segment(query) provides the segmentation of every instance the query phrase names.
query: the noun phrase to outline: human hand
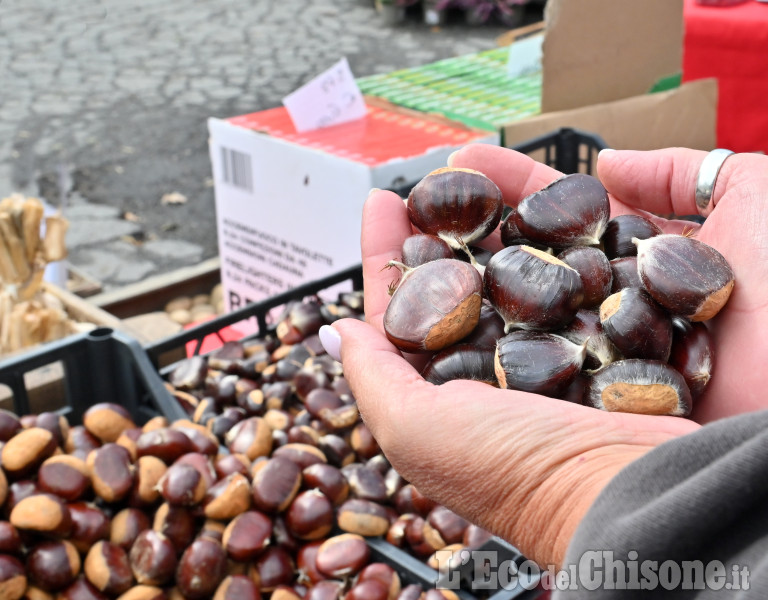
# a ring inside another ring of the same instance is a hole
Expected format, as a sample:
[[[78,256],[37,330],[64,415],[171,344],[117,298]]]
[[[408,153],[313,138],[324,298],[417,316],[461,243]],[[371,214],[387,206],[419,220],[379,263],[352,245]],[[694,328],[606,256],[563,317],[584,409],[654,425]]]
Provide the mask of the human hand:
[[[373,193],[364,206],[362,244],[367,323],[343,319],[332,326],[341,336],[341,360],[363,417],[393,466],[422,492],[479,525],[512,542],[528,556],[543,565],[560,564],[575,529],[598,494],[619,470],[657,445],[699,428],[693,421],[679,418],[610,413],[524,392],[500,390],[478,382],[454,381],[437,387],[424,381],[415,367],[383,335],[382,318],[389,299],[387,288],[393,275],[382,270],[383,265],[399,255],[403,240],[413,232],[403,200],[393,193],[379,191]],[[489,146],[469,146],[453,157],[452,166],[480,169],[499,185],[507,203],[513,204],[562,175],[558,172],[510,150]],[[667,231],[678,232],[691,224],[653,219]],[[612,215],[633,211],[614,201]],[[499,247],[498,233],[485,244]]]
[[[764,364],[768,351],[768,277],[768,157],[752,154],[738,154],[729,157],[722,166],[713,191],[713,202],[716,207],[702,226],[687,224],[696,238],[716,248],[729,262],[734,272],[736,284],[728,303],[713,320],[707,322],[712,338],[715,356],[713,375],[703,396],[694,403],[692,418],[701,424],[724,417],[768,407],[768,396],[765,392]],[[699,167],[706,153],[702,151],[674,148],[650,152],[620,151],[602,153],[597,165],[599,178],[612,196],[628,206],[660,214],[696,214],[694,194]]]

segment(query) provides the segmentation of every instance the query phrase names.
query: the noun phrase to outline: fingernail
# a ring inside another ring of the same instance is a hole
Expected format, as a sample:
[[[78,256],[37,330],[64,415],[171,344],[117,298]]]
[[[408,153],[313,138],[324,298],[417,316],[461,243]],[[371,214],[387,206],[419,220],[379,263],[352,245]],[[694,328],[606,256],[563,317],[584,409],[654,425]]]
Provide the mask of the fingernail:
[[[605,148],[601,150],[600,150],[598,154],[598,159],[605,153],[614,152],[615,150],[611,148]]]
[[[456,156],[460,151],[461,150],[457,150],[452,153],[449,156],[446,162],[446,163],[448,167],[452,167],[453,166],[453,162]]]
[[[319,331],[319,337],[322,345],[328,354],[334,359],[341,362],[340,350],[341,346],[341,338],[338,332],[332,327],[328,325],[323,325]]]
[[[368,194],[368,197],[372,196],[375,193],[381,190],[379,189],[381,188],[371,188]]]

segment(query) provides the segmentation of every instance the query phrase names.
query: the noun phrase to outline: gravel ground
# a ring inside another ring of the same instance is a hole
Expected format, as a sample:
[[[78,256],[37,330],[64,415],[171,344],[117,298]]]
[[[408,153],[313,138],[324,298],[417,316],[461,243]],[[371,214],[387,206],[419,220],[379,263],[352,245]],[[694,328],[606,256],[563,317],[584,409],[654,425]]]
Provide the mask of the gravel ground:
[[[227,117],[280,105],[281,98],[346,55],[356,77],[380,73],[492,48],[506,28],[496,20],[479,26],[466,26],[461,14],[448,13],[448,22],[438,29],[424,26],[420,6],[411,7],[403,24],[385,27],[369,0],[73,0],[0,0],[0,196],[15,191],[43,196],[53,206],[65,206],[73,225],[68,238],[71,264],[102,283],[107,291],[217,255],[213,194],[208,156],[206,118]],[[161,196],[177,190],[188,199],[181,205],[162,205]],[[525,22],[541,20],[541,5],[528,5]]]

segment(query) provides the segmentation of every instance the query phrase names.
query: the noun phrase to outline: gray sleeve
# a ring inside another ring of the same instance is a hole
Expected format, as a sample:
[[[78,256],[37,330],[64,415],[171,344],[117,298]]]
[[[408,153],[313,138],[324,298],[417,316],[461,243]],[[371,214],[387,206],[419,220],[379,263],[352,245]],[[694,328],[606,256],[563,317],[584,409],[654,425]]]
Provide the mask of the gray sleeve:
[[[561,586],[570,588],[553,592],[553,600],[608,598],[621,600],[650,596],[654,598],[768,598],[768,423],[768,410],[714,422],[689,435],[667,442],[623,469],[600,494],[580,525],[569,547],[563,568],[571,577],[561,579]]]

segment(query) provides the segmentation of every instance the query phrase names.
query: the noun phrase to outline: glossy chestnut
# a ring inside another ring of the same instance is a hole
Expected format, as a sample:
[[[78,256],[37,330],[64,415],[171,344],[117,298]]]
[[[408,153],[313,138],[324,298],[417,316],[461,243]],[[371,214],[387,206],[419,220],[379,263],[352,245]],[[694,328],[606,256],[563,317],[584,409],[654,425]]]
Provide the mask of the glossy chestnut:
[[[691,396],[683,376],[672,367],[660,361],[636,359],[627,359],[612,363],[594,374],[591,379],[585,398],[585,403],[602,410],[657,415],[687,416],[691,409]]]
[[[610,205],[607,192],[598,179],[586,174],[576,173],[562,177],[542,189],[522,199],[516,208],[515,221],[518,229],[523,236],[535,242],[561,248],[579,245],[595,245],[599,243],[610,217]]]
[[[644,358],[666,362],[669,357],[672,341],[672,322],[669,314],[654,301],[644,290],[637,288],[626,288],[608,297],[600,306],[600,323],[605,333],[625,358]]]
[[[503,210],[503,201],[501,192],[496,184],[480,172],[468,169],[445,167],[431,172],[412,188],[407,200],[408,215],[412,223],[424,233],[435,235],[443,240],[454,249],[460,248],[457,238],[470,245],[487,237],[499,224]]]
[[[454,251],[444,240],[434,235],[424,234],[414,234],[405,239],[402,246],[401,255],[401,262],[408,267],[414,268],[424,263],[439,259],[454,258]]]
[[[123,548],[107,541],[98,541],[89,551],[83,564],[83,571],[88,581],[100,591],[112,596],[116,596],[126,592],[133,584],[133,575],[127,553]]]
[[[485,296],[504,320],[506,332],[514,328],[537,330],[555,330],[568,324],[581,306],[584,296],[583,287],[579,273],[571,267],[553,256],[528,246],[511,246],[496,252],[486,268],[483,282]]]
[[[662,230],[650,220],[640,215],[627,215],[614,216],[608,223],[601,240],[605,254],[610,259],[637,255],[637,248],[632,241],[633,238],[640,239],[647,239],[662,234]]]
[[[194,541],[183,553],[177,567],[176,574],[176,584],[183,595],[191,600],[203,600],[212,596],[225,576],[227,564],[226,553],[220,544],[208,538],[201,538]]]
[[[598,311],[582,310],[578,311],[572,322],[567,326],[556,333],[578,345],[586,344],[586,354],[583,366],[584,370],[596,370],[621,358],[621,354],[603,329]]]
[[[430,352],[440,350],[458,341],[471,332],[478,323],[482,301],[482,278],[476,269],[469,264],[453,259],[439,259],[420,266],[405,274],[390,301],[384,315],[384,329],[389,340],[400,349],[409,352]]]
[[[638,273],[645,288],[656,301],[673,314],[685,317],[692,321],[705,321],[715,316],[727,302],[734,287],[734,274],[726,259],[714,248],[694,238],[682,235],[664,234],[642,240],[634,239],[638,252]]]
[[[459,379],[483,382],[497,387],[498,383],[496,377],[494,367],[495,346],[478,346],[473,344],[459,342],[435,354],[420,373],[426,381],[436,385]]]
[[[702,323],[688,321],[680,317],[675,317],[673,321],[673,339],[669,362],[684,378],[694,401],[703,394],[712,376],[715,362],[715,353],[710,333],[706,326]]]
[[[588,246],[575,246],[565,250],[556,257],[579,272],[584,291],[584,297],[581,307],[586,309],[598,307],[611,292],[613,276],[609,259],[599,248]]]
[[[499,386],[503,389],[512,389],[556,397],[567,387],[580,371],[586,354],[586,344],[577,345],[563,337],[548,333],[517,330],[498,341],[495,358],[495,368]]]
[[[129,562],[133,575],[138,583],[143,585],[160,586],[165,585],[171,582],[176,570],[178,561],[176,549],[171,541],[164,534],[151,530],[141,532],[130,549]]]

